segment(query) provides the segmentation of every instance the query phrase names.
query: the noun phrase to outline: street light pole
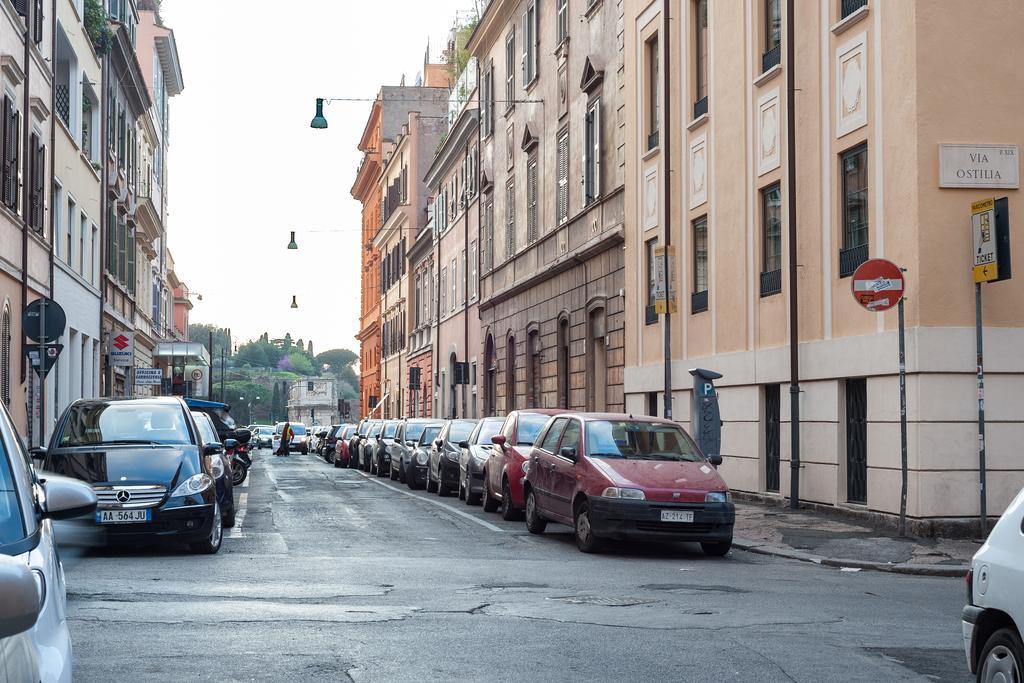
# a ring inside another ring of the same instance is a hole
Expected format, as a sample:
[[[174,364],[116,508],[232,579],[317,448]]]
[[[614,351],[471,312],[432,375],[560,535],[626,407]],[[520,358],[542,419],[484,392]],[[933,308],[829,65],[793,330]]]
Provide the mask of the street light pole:
[[[800,508],[800,426],[799,343],[797,239],[797,210],[795,121],[794,4],[793,0],[788,0],[786,10],[786,30],[784,38],[786,43],[787,111],[787,183],[788,205],[788,260],[789,300],[790,392],[791,414],[790,509]]]

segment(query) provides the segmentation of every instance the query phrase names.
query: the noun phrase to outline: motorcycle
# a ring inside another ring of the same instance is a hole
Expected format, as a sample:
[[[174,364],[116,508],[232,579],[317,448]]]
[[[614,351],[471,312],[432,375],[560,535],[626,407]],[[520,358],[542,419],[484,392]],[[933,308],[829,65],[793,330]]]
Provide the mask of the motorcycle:
[[[229,452],[231,459],[233,486],[239,486],[244,482],[248,475],[248,471],[252,464],[249,442],[251,438],[251,432],[246,429],[240,429],[235,431],[235,436],[239,446]]]

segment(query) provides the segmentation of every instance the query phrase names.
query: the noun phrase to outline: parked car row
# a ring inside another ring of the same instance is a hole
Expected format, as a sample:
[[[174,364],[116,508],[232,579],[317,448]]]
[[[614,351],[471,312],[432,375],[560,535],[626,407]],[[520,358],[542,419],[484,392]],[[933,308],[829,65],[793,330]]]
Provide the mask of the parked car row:
[[[505,417],[441,420],[422,418],[395,420],[364,420],[357,425],[342,425],[335,433],[334,465],[356,467],[442,496],[456,495],[468,505],[482,505],[486,512],[498,512],[506,520],[524,519],[530,533],[542,534],[550,522],[572,526],[579,550],[596,553],[607,539],[697,541],[708,555],[726,555],[731,547],[735,514],[729,489],[717,470],[721,456],[706,457],[679,424],[662,419],[613,414],[575,413],[558,409],[514,410]]]

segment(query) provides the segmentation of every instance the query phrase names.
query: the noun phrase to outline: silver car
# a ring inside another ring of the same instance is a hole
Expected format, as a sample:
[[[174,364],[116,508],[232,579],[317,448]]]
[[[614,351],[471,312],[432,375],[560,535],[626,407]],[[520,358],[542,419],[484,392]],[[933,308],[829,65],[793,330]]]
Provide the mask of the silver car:
[[[19,601],[0,594],[0,658],[6,665],[8,680],[72,681],[72,646],[67,620],[66,592],[64,570],[57,555],[52,521],[94,514],[97,499],[91,488],[84,483],[45,473],[36,474],[26,450],[5,406],[0,406],[0,557],[5,555],[0,588],[23,585],[25,572],[31,576],[34,586],[30,594],[35,602],[35,617]],[[41,457],[42,451],[34,451],[33,456]]]

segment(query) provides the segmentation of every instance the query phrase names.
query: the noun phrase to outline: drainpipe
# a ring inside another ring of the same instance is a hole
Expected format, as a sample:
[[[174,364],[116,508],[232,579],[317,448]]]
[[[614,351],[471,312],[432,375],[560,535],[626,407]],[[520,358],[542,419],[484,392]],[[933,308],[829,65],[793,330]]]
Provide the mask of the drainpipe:
[[[102,160],[100,186],[101,191],[99,223],[101,227],[99,234],[100,243],[100,264],[98,285],[100,290],[99,331],[100,350],[99,359],[101,364],[100,395],[112,395],[113,378],[108,356],[104,347],[103,314],[106,302],[106,273],[110,265],[108,259],[108,241],[111,228],[107,219],[109,202],[107,184],[109,157],[108,149],[109,141],[107,137],[108,127],[107,123],[109,100],[107,91],[108,85],[108,71],[110,67],[109,53],[101,57],[101,75],[99,100],[100,154]]]
[[[669,256],[669,248],[671,244],[671,207],[672,193],[671,170],[671,118],[670,114],[671,70],[668,66],[670,59],[670,37],[671,23],[670,14],[671,2],[667,2],[663,5],[664,19],[663,35],[664,55],[661,71],[663,78],[663,94],[661,98],[663,111],[661,126],[664,188],[663,197],[665,231],[664,229],[666,297],[669,296],[668,288],[671,278],[668,268],[670,263]],[[664,417],[670,421],[673,417],[671,339],[671,303],[667,301],[663,327]]]
[[[787,103],[787,174],[788,214],[788,269],[789,287],[790,361],[791,437],[791,483],[790,508],[799,509],[800,464],[799,341],[797,239],[797,210],[795,122],[794,1],[787,0],[785,41],[786,45]]]
[[[48,159],[51,170],[48,174],[44,166],[44,188],[43,207],[46,203],[45,196],[52,196],[52,183],[56,166],[55,162],[56,126],[54,121],[56,93],[55,83],[51,80],[51,91],[50,106],[51,114],[50,121],[51,129]],[[49,272],[49,295],[52,300],[56,300],[54,285],[54,276],[55,226],[54,207],[51,207],[48,223],[50,238],[50,246],[48,250]],[[52,4],[53,10],[51,18],[51,70],[56,64],[56,5]],[[57,411],[59,399],[56,386],[53,405],[53,418],[56,419],[59,415]],[[50,192],[46,193],[46,185],[45,178],[50,178]],[[73,354],[70,344],[70,332],[68,332],[68,353]],[[41,429],[43,438],[45,439],[46,427],[44,424]],[[84,94],[84,87],[79,79],[78,84]],[[55,367],[59,366],[60,360],[56,359]],[[80,107],[78,114],[82,115]]]
[[[31,65],[32,15],[35,4],[27,3],[28,13],[25,18],[24,47],[24,68],[25,74],[23,96],[24,123],[23,130],[23,148],[25,152],[20,160],[24,177],[29,178],[28,168],[30,159],[29,148],[29,133],[31,126],[30,99]],[[21,311],[25,310],[28,304],[28,234],[29,228],[28,211],[31,180],[23,187],[22,236]],[[25,335],[22,329],[20,362],[22,383],[32,382],[25,353]],[[32,405],[27,407],[27,419],[30,441],[32,431]]]

